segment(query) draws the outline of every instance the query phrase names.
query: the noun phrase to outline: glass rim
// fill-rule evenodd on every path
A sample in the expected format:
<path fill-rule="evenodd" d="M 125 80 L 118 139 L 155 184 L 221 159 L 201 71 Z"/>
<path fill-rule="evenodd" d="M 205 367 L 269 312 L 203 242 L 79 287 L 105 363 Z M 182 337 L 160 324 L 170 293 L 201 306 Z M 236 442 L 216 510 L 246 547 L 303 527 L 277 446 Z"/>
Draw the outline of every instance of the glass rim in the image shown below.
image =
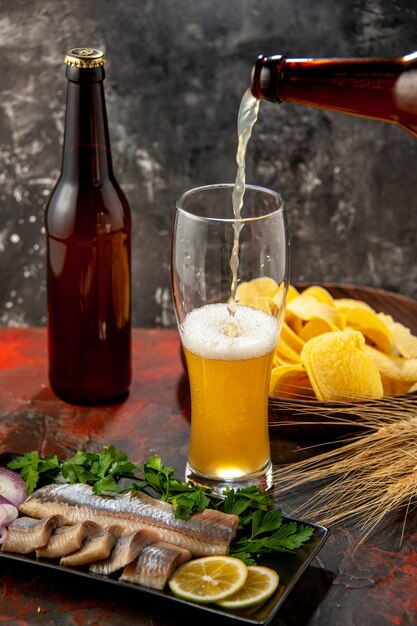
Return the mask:
<path fill-rule="evenodd" d="M 189 217 L 198 221 L 209 222 L 232 223 L 244 223 L 260 221 L 267 219 L 280 213 L 285 211 L 285 204 L 281 194 L 269 188 L 252 184 L 245 184 L 245 191 L 249 190 L 262 193 L 273 197 L 279 202 L 279 206 L 270 210 L 266 213 L 261 215 L 248 217 L 243 217 L 236 219 L 233 214 L 229 217 L 219 217 L 199 215 L 191 211 L 184 208 L 182 204 L 186 199 L 197 192 L 202 192 L 217 189 L 233 189 L 235 183 L 215 183 L 191 188 L 184 192 L 176 201 L 176 210 Z"/>

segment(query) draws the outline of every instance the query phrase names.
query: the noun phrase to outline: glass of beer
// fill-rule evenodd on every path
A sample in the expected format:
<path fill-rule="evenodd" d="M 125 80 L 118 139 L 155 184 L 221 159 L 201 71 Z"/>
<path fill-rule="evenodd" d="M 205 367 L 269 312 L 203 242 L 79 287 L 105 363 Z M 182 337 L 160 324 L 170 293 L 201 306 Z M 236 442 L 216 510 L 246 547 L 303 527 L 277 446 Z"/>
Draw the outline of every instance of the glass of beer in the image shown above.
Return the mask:
<path fill-rule="evenodd" d="M 268 429 L 268 394 L 271 365 L 283 318 L 288 281 L 289 249 L 285 208 L 280 195 L 267 189 L 247 184 L 239 217 L 235 217 L 232 206 L 233 184 L 222 184 L 196 188 L 186 192 L 177 202 L 173 230 L 171 256 L 172 289 L 179 331 L 187 365 L 191 397 L 191 431 L 186 476 L 188 481 L 209 487 L 220 496 L 227 486 L 237 488 L 256 485 L 266 490 L 272 486 L 272 473 Z"/>

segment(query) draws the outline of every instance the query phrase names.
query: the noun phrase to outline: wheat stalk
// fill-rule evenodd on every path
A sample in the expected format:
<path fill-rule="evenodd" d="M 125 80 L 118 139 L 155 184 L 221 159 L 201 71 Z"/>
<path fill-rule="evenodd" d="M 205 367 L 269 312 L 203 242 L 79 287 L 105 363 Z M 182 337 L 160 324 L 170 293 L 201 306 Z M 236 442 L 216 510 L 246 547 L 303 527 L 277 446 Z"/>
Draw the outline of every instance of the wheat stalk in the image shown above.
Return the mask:
<path fill-rule="evenodd" d="M 365 536 L 376 528 L 386 515 L 396 510 L 405 509 L 405 519 L 417 497 L 417 417 L 416 396 L 386 399 L 382 402 L 373 402 L 359 408 L 353 404 L 335 403 L 330 411 L 309 401 L 308 407 L 300 401 L 294 413 L 293 401 L 288 403 L 297 419 L 284 422 L 272 422 L 273 426 L 308 424 L 318 424 L 321 417 L 325 424 L 361 425 L 365 430 L 345 438 L 339 447 L 292 464 L 275 469 L 273 478 L 275 495 L 280 496 L 284 493 L 305 486 L 313 487 L 313 495 L 292 513 L 305 516 L 327 526 L 342 522 L 358 522 Z M 279 400 L 280 409 L 286 404 Z M 313 413 L 315 421 L 310 421 Z M 300 420 L 304 414 L 305 422 Z"/>

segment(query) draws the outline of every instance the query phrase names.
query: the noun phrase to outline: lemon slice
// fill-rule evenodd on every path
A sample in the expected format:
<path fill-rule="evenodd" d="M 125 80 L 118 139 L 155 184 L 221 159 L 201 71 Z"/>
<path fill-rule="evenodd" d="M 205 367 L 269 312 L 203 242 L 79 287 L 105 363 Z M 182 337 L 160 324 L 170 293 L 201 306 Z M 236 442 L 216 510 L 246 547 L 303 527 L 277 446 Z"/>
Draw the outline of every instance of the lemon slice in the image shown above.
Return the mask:
<path fill-rule="evenodd" d="M 220 606 L 224 608 L 235 609 L 239 609 L 249 607 L 266 601 L 275 591 L 279 584 L 279 577 L 276 571 L 269 568 L 261 566 L 248 566 L 248 575 L 244 584 L 237 592 L 223 600 L 215 602 Z"/>
<path fill-rule="evenodd" d="M 247 577 L 248 568 L 240 559 L 224 556 L 211 556 L 197 559 L 187 562 L 178 569 L 169 581 L 169 587 L 174 594 L 183 599 L 204 603 L 217 602 L 235 593 L 244 584 Z"/>

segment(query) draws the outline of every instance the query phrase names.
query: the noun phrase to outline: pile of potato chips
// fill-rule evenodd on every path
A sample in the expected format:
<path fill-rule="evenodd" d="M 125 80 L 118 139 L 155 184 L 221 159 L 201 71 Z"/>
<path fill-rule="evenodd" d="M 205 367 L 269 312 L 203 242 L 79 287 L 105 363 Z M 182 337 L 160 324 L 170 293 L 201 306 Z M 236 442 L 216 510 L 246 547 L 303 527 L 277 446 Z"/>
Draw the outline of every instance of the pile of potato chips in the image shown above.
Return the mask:
<path fill-rule="evenodd" d="M 327 290 L 319 286 L 311 286 L 300 293 L 291 285 L 288 290 L 286 312 L 280 337 L 276 347 L 270 384 L 270 396 L 284 398 L 316 398 L 327 401 L 342 401 L 363 400 L 417 391 L 417 337 L 412 335 L 410 330 L 384 313 L 377 313 L 365 302 L 347 298 L 334 299 Z M 251 306 L 272 314 L 283 305 L 285 290 L 271 278 L 263 277 L 239 285 L 237 292 L 239 304 Z"/>

